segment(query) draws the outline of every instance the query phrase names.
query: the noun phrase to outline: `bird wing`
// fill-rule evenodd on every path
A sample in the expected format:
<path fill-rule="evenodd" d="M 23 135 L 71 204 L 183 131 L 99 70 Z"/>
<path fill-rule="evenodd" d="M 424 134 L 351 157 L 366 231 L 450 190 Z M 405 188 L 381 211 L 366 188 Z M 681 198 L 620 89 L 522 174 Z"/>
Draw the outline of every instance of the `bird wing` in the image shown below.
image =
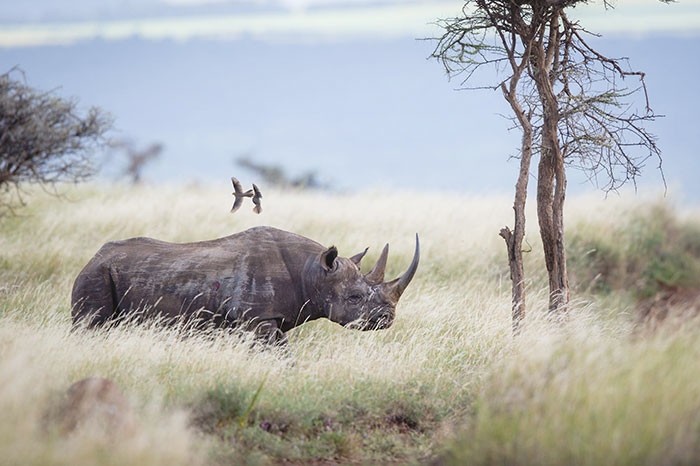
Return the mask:
<path fill-rule="evenodd" d="M 262 198 L 263 197 L 258 187 L 254 184 L 253 183 L 253 188 L 255 193 L 255 197 L 260 198 Z"/>
<path fill-rule="evenodd" d="M 253 209 L 256 214 L 260 214 L 262 212 L 262 208 L 258 203 Z"/>
<path fill-rule="evenodd" d="M 240 194 L 242 191 L 242 187 L 240 183 L 235 177 L 231 177 L 231 180 L 233 185 L 234 191 L 236 194 Z"/>
<path fill-rule="evenodd" d="M 233 213 L 238 210 L 241 206 L 243 202 L 244 197 L 236 197 L 230 212 Z"/>

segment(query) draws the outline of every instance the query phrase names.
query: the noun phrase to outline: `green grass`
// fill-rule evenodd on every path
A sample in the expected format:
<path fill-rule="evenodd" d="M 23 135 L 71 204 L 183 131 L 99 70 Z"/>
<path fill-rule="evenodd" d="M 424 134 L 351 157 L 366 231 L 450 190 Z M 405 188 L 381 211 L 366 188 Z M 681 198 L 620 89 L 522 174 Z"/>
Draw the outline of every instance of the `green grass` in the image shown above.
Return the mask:
<path fill-rule="evenodd" d="M 505 248 L 498 229 L 511 222 L 511 199 L 390 193 L 337 196 L 316 193 L 267 191 L 263 215 L 242 210 L 230 216 L 229 187 L 223 185 L 206 188 L 83 186 L 68 189 L 69 203 L 33 191 L 21 216 L 0 219 L 0 448 L 0 458 L 10 464 L 262 464 L 287 461 L 386 462 L 422 463 L 437 460 L 458 464 L 624 464 L 697 464 L 700 415 L 700 328 L 692 321 L 650 334 L 639 330 L 635 302 L 662 287 L 697 287 L 700 240 L 697 211 L 679 211 L 662 202 L 572 199 L 567 206 L 569 257 L 575 300 L 567 323 L 547 322 L 546 280 L 534 213 L 530 213 L 527 238 L 528 316 L 521 335 L 513 340 L 510 331 L 510 287 Z M 327 245 L 335 244 L 346 257 L 371 246 L 362 266 L 368 271 L 386 242 L 392 243 L 387 276 L 398 276 L 411 261 L 414 232 L 421 235 L 422 255 L 418 273 L 400 302 L 394 326 L 384 332 L 355 332 L 325 321 L 310 322 L 290 332 L 287 349 L 251 350 L 249 336 L 235 332 L 188 335 L 147 325 L 92 332 L 70 332 L 70 291 L 75 275 L 105 241 L 143 235 L 171 241 L 190 241 L 220 237 L 262 223 L 305 235 Z M 93 431 L 60 436 L 47 417 L 70 383 L 88 375 L 112 378 L 131 400 L 140 423 L 137 431 L 117 440 Z"/>

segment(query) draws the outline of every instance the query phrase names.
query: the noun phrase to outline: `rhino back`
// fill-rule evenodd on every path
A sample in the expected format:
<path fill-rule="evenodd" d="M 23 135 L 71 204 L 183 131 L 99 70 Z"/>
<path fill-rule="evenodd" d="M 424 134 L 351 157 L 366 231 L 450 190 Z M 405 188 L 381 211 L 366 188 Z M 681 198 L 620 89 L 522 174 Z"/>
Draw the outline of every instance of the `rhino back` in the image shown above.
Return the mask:
<path fill-rule="evenodd" d="M 257 227 L 220 239 L 191 243 L 171 243 L 148 238 L 135 238 L 106 244 L 96 256 L 109 273 L 119 312 L 123 313 L 138 309 L 173 317 L 189 315 L 202 309 L 233 319 L 244 317 L 269 318 L 293 318 L 285 315 L 295 310 L 303 299 L 301 277 L 304 264 L 310 255 L 318 254 L 324 249 L 320 244 L 298 235 L 268 227 Z"/>

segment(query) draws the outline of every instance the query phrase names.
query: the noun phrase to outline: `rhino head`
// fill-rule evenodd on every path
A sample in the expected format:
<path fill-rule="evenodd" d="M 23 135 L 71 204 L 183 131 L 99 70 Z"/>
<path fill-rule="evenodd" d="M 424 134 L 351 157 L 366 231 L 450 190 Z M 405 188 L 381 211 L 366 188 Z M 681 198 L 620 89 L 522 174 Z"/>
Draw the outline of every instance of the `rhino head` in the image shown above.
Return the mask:
<path fill-rule="evenodd" d="M 338 257 L 338 250 L 332 246 L 313 259 L 307 266 L 307 290 L 312 304 L 326 317 L 332 321 L 347 327 L 365 330 L 385 329 L 392 325 L 395 315 L 395 309 L 400 297 L 415 275 L 418 266 L 420 253 L 418 235 L 416 235 L 416 242 L 413 260 L 405 273 L 392 281 L 385 282 L 384 277 L 388 256 L 389 244 L 385 246 L 376 264 L 368 274 L 361 274 L 360 263 L 368 249 L 349 258 Z"/>

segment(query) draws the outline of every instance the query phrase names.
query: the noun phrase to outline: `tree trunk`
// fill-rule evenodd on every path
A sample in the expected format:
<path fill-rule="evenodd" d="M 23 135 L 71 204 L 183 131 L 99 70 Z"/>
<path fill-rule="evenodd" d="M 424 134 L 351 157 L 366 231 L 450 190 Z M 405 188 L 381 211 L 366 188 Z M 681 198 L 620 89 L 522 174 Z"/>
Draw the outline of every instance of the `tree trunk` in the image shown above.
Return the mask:
<path fill-rule="evenodd" d="M 512 286 L 512 329 L 514 334 L 518 334 L 520 324 L 525 315 L 525 287 L 522 251 L 522 244 L 525 232 L 525 209 L 532 152 L 533 131 L 530 119 L 523 110 L 516 97 L 516 87 L 519 73 L 514 76 L 509 90 L 503 83 L 501 88 L 506 99 L 510 104 L 519 122 L 523 132 L 521 144 L 521 157 L 519 174 L 516 186 L 514 204 L 514 228 L 512 232 L 507 226 L 500 230 L 500 234 L 506 242 Z"/>
<path fill-rule="evenodd" d="M 570 293 L 566 260 L 566 255 L 564 233 L 564 217 L 563 213 L 567 182 L 563 157 L 560 151 L 556 160 L 555 171 L 555 183 L 556 181 L 553 203 L 553 226 L 555 229 L 555 259 L 557 274 L 554 278 L 557 280 L 554 296 L 550 298 L 550 310 L 562 312 L 566 312 L 570 298 Z"/>
<path fill-rule="evenodd" d="M 563 212 L 566 184 L 566 178 L 563 161 L 560 151 L 543 145 L 538 170 L 537 204 L 538 218 L 545 259 L 549 280 L 549 312 L 565 312 L 570 298 L 566 262 L 566 257 L 564 239 Z M 543 143 L 551 145 L 553 141 L 550 135 L 546 140 L 543 133 Z"/>
<path fill-rule="evenodd" d="M 514 335 L 519 332 L 519 325 L 525 315 L 525 288 L 522 246 L 525 229 L 525 208 L 530 164 L 532 152 L 532 131 L 529 125 L 523 129 L 520 170 L 516 186 L 515 198 L 513 207 L 514 211 L 514 230 L 512 231 L 507 226 L 500 230 L 500 234 L 506 242 L 512 286 L 512 327 Z"/>
<path fill-rule="evenodd" d="M 558 55 L 560 40 L 558 29 L 559 23 L 559 14 L 555 11 L 550 21 L 547 48 L 540 42 L 535 62 L 536 70 L 535 79 L 543 110 L 543 121 L 541 138 L 540 159 L 538 170 L 537 203 L 538 218 L 549 281 L 549 311 L 553 313 L 562 313 L 566 312 L 570 296 L 568 282 L 564 236 L 563 214 L 566 186 L 566 178 L 563 154 L 560 146 L 557 128 L 559 119 L 558 100 L 553 88 L 553 82 L 559 66 Z"/>
<path fill-rule="evenodd" d="M 520 323 L 524 317 L 525 313 L 525 297 L 524 270 L 522 260 L 522 254 L 521 241 L 519 242 L 515 233 L 507 226 L 500 230 L 500 236 L 504 238 L 507 248 L 510 271 L 510 278 L 512 282 L 512 328 L 513 334 L 518 334 Z M 519 219 L 518 210 L 517 199 L 514 204 L 515 216 L 515 224 L 517 225 L 525 219 Z"/>

